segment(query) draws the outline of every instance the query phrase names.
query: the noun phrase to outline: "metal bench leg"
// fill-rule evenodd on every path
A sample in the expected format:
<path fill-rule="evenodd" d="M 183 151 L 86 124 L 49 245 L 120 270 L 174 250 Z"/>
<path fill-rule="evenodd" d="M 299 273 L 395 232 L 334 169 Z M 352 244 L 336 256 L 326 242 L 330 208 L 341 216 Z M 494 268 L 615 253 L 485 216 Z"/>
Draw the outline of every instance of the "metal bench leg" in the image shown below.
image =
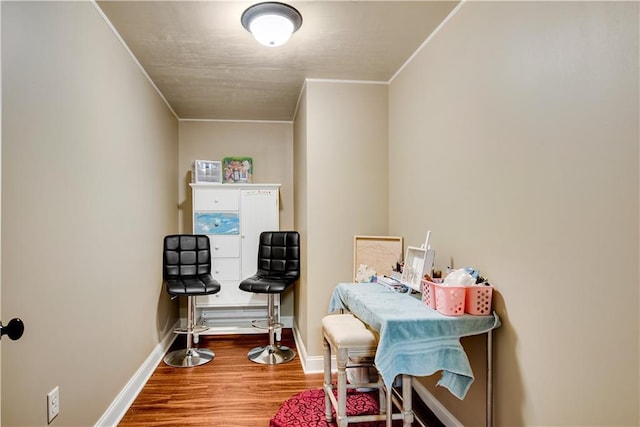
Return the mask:
<path fill-rule="evenodd" d="M 392 403 L 393 401 L 392 396 L 393 384 L 392 382 L 391 386 L 386 389 L 386 427 L 392 427 L 392 420 L 393 416 Z"/>

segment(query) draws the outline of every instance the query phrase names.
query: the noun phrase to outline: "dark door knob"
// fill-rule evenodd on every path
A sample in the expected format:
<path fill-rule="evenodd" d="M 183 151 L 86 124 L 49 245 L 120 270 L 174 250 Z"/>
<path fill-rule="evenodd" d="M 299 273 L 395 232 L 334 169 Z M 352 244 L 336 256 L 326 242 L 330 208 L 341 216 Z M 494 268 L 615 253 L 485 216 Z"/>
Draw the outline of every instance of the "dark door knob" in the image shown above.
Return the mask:
<path fill-rule="evenodd" d="M 3 326 L 1 321 L 0 324 L 0 340 L 3 335 L 7 335 L 11 340 L 15 340 L 19 339 L 23 335 L 24 329 L 24 324 L 21 319 L 17 318 L 13 318 L 15 319 L 10 320 L 7 326 Z"/>

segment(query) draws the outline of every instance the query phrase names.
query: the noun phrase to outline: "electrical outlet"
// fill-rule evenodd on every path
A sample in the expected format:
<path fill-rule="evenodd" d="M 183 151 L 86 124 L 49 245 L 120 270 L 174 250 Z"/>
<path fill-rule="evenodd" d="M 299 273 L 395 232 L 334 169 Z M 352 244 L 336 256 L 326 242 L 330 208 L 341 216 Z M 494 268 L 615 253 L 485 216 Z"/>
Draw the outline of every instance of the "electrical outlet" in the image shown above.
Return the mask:
<path fill-rule="evenodd" d="M 48 424 L 52 422 L 55 417 L 59 414 L 60 407 L 59 406 L 59 387 L 57 386 L 47 394 L 47 411 L 48 417 L 47 415 Z"/>

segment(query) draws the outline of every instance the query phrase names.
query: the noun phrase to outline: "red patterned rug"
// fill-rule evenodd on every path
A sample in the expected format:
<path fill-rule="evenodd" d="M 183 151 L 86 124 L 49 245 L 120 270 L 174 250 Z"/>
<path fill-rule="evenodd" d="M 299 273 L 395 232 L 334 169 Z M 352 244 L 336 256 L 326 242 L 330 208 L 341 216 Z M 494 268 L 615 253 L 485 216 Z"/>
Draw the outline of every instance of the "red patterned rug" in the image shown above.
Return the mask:
<path fill-rule="evenodd" d="M 269 427 L 335 427 L 335 411 L 334 414 L 334 422 L 327 423 L 324 416 L 325 406 L 324 393 L 322 389 L 313 389 L 304 391 L 293 396 L 283 403 L 279 410 L 270 421 Z M 374 414 L 379 413 L 378 392 L 362 392 L 350 391 L 347 396 L 347 415 Z M 385 421 L 379 422 L 372 422 L 350 423 L 350 427 L 385 427 Z M 395 420 L 394 425 L 401 426 L 401 421 Z"/>

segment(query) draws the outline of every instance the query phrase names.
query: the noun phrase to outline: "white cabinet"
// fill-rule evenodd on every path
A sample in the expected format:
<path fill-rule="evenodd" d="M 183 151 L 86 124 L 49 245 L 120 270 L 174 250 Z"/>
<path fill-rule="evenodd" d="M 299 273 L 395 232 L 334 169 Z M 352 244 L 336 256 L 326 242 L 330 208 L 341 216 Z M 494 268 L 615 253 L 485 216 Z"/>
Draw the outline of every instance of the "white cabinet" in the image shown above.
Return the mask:
<path fill-rule="evenodd" d="M 253 332 L 250 325 L 251 320 L 265 317 L 266 313 L 267 295 L 246 292 L 239 289 L 240 281 L 256 273 L 259 236 L 262 231 L 274 231 L 279 229 L 279 184 L 231 184 L 195 183 L 190 184 L 192 188 L 193 212 L 193 233 L 208 235 L 211 242 L 212 264 L 212 276 L 221 283 L 221 290 L 216 294 L 196 298 L 196 307 L 202 320 L 212 327 L 211 332 Z"/>

